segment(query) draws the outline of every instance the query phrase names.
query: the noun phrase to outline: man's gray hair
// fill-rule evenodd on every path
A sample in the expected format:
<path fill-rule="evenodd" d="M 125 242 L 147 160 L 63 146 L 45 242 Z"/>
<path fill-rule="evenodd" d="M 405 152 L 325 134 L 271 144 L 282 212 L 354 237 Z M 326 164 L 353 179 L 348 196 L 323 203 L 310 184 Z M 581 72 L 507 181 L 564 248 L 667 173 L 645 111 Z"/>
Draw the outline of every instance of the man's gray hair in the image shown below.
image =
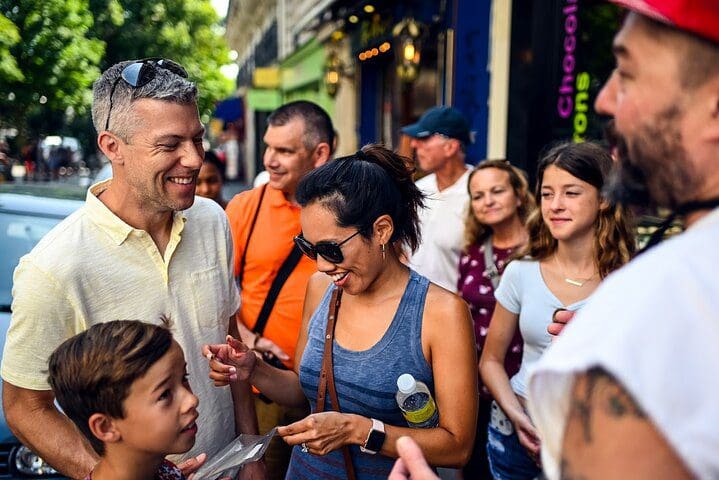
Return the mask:
<path fill-rule="evenodd" d="M 94 84 L 93 89 L 92 117 L 94 126 L 98 134 L 103 131 L 110 115 L 108 129 L 127 143 L 134 132 L 140 125 L 132 110 L 132 103 L 137 100 L 145 98 L 160 100 L 183 105 L 196 104 L 198 91 L 195 83 L 162 67 L 155 67 L 154 78 L 141 87 L 135 88 L 120 78 L 123 69 L 138 60 L 131 60 L 118 63 L 108 68 Z M 110 112 L 110 96 L 114 83 L 116 87 L 112 93 L 112 109 Z"/>

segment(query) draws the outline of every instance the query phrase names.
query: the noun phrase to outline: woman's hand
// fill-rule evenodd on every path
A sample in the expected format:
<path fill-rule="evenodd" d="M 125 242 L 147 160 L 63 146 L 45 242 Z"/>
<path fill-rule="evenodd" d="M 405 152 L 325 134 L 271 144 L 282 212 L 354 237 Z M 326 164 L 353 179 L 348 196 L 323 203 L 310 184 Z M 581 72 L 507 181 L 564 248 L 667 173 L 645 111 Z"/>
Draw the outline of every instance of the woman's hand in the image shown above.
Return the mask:
<path fill-rule="evenodd" d="M 540 442 L 538 433 L 528 416 L 523 412 L 511 419 L 517 433 L 521 445 L 527 450 L 529 455 L 537 462 L 539 458 L 540 448 Z"/>
<path fill-rule="evenodd" d="M 279 426 L 277 432 L 288 445 L 301 445 L 306 446 L 310 453 L 317 455 L 325 455 L 346 445 L 350 444 L 350 434 L 352 430 L 352 422 L 349 415 L 331 411 L 312 414 L 299 421 L 286 426 Z M 370 427 L 370 423 L 368 419 L 368 432 Z"/>
<path fill-rule="evenodd" d="M 209 376 L 214 382 L 215 386 L 223 386 L 228 385 L 231 381 L 244 380 L 248 379 L 254 371 L 257 361 L 255 354 L 246 347 L 243 343 L 228 335 L 226 344 L 220 344 L 204 345 L 202 348 L 202 354 L 208 359 L 211 370 Z"/>

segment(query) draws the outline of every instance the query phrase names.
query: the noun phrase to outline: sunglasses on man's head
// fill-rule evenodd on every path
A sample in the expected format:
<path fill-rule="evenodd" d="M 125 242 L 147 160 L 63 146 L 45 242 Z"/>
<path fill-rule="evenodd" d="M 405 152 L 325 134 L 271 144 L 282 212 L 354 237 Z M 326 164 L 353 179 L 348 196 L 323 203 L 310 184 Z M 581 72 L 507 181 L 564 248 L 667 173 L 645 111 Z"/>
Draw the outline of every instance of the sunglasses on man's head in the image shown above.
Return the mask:
<path fill-rule="evenodd" d="M 295 243 L 303 254 L 316 261 L 318 254 L 328 261 L 335 264 L 340 264 L 345 260 L 341 248 L 341 246 L 360 233 L 359 230 L 339 243 L 332 241 L 321 241 L 314 245 L 306 240 L 301 234 L 293 238 Z"/>
<path fill-rule="evenodd" d="M 139 88 L 149 83 L 155 77 L 158 67 L 169 71 L 184 78 L 188 78 L 188 73 L 181 65 L 171 60 L 159 58 L 148 58 L 133 62 L 124 67 L 119 77 L 117 77 L 112 86 L 109 97 L 109 107 L 105 127 L 108 131 L 110 118 L 113 105 L 113 95 L 120 78 L 133 88 Z"/>

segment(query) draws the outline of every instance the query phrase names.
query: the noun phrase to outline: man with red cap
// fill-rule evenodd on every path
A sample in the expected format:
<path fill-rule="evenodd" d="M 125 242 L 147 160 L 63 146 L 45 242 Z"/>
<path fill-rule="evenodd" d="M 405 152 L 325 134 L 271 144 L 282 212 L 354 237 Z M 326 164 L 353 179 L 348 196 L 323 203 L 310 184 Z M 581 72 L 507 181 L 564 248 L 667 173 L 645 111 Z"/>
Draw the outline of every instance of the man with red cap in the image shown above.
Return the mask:
<path fill-rule="evenodd" d="M 719 248 L 719 2 L 715 0 L 612 0 L 630 10 L 613 43 L 617 66 L 598 97 L 595 106 L 598 112 L 614 116 L 618 157 L 616 176 L 609 193 L 625 203 L 648 203 L 670 209 L 685 220 L 686 232 L 652 248 L 606 279 L 545 355 L 530 379 L 530 415 L 541 435 L 543 468 L 549 478 L 617 478 L 648 479 L 719 478 L 719 384 L 714 373 L 719 366 Z"/>

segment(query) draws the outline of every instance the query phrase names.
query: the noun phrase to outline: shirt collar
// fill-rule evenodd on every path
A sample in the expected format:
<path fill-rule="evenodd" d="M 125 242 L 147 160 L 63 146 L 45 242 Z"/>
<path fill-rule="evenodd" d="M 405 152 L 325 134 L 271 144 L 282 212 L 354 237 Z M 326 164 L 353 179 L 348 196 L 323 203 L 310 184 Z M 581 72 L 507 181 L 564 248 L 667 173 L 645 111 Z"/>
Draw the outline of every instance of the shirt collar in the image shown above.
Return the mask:
<path fill-rule="evenodd" d="M 131 226 L 122 220 L 105 205 L 98 197 L 103 192 L 111 185 L 112 178 L 93 185 L 88 189 L 86 197 L 86 207 L 91 220 L 99 227 L 108 234 L 116 245 L 121 245 L 129 236 L 134 231 L 142 231 Z M 175 211 L 173 214 L 173 221 L 172 232 L 181 233 L 186 222 L 187 218 L 184 211 Z"/>
<path fill-rule="evenodd" d="M 266 193 L 268 202 L 271 207 L 280 208 L 292 208 L 298 210 L 301 208 L 297 205 L 295 205 L 288 201 L 284 193 L 283 192 L 268 185 Z"/>

